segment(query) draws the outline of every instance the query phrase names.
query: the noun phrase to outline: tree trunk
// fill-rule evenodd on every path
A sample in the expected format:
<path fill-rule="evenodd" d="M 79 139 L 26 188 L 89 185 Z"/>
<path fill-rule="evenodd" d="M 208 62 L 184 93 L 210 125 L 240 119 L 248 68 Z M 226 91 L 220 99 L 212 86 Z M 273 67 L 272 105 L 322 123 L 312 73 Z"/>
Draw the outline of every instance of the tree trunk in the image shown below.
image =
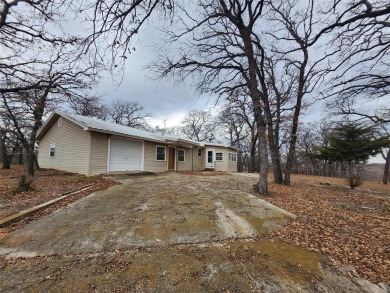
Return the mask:
<path fill-rule="evenodd" d="M 274 143 L 270 143 L 270 149 L 272 164 L 273 171 L 274 177 L 274 182 L 277 184 L 282 184 L 283 182 L 283 178 L 281 164 L 280 157 L 279 146 Z"/>
<path fill-rule="evenodd" d="M 248 172 L 250 173 L 254 173 L 256 170 L 256 144 L 255 146 L 256 141 L 251 141 L 250 158 L 250 163 Z"/>
<path fill-rule="evenodd" d="M 23 165 L 24 161 L 24 149 L 21 145 L 19 148 L 18 163 L 19 165 Z"/>
<path fill-rule="evenodd" d="M 274 177 L 274 182 L 277 184 L 283 184 L 283 176 L 282 172 L 280 156 L 279 147 L 279 136 L 278 138 L 279 129 L 274 129 L 272 122 L 272 116 L 271 111 L 269 107 L 268 98 L 264 98 L 263 101 L 267 119 L 268 137 L 268 141 L 270 149 L 271 158 Z M 277 122 L 275 128 L 280 127 Z"/>
<path fill-rule="evenodd" d="M 237 154 L 237 172 L 243 172 L 243 158 L 242 153 L 240 150 Z"/>
<path fill-rule="evenodd" d="M 2 169 L 10 169 L 10 163 L 8 159 L 6 147 L 6 130 L 4 129 L 0 129 L 0 149 L 2 164 Z"/>
<path fill-rule="evenodd" d="M 385 166 L 383 176 L 382 182 L 383 184 L 387 184 L 389 181 L 390 164 L 390 148 L 387 153 Z"/>
<path fill-rule="evenodd" d="M 260 121 L 258 128 L 258 134 L 259 138 L 258 142 L 259 164 L 259 179 L 258 183 L 254 186 L 254 190 L 258 193 L 264 195 L 269 195 L 268 188 L 268 179 L 267 181 L 268 173 L 268 154 L 266 134 L 266 127 L 263 121 L 262 120 L 262 124 Z"/>
<path fill-rule="evenodd" d="M 30 176 L 34 176 L 35 172 L 35 154 L 29 150 L 28 149 L 27 158 L 27 172 Z"/>
<path fill-rule="evenodd" d="M 35 160 L 34 158 L 34 164 L 35 170 L 39 170 L 40 168 L 38 161 L 37 155 L 35 153 L 34 156 Z"/>

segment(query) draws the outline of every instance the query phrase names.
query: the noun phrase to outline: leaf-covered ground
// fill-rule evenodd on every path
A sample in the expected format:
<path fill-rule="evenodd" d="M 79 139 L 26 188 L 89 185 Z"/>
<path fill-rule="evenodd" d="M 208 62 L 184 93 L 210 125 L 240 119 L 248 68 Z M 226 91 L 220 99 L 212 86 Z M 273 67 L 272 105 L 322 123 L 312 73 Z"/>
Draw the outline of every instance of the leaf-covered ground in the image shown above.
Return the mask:
<path fill-rule="evenodd" d="M 302 248 L 325 254 L 336 267 L 344 267 L 349 274 L 362 276 L 374 282 L 385 282 L 390 283 L 390 186 L 382 185 L 376 182 L 365 182 L 363 186 L 354 190 L 347 188 L 344 180 L 332 178 L 300 175 L 294 175 L 292 186 L 277 185 L 270 183 L 271 196 L 262 198 L 298 216 L 296 220 L 291 221 L 288 225 L 273 232 L 270 238 L 276 238 Z M 77 189 L 88 184 L 92 184 L 92 188 L 24 219 L 24 220 L 0 231 L 0 235 L 16 229 L 30 221 L 43 216 L 97 190 L 101 190 L 117 183 L 98 177 L 88 177 L 51 170 L 38 171 L 32 186 L 34 191 L 14 195 L 12 191 L 16 186 L 18 178 L 24 171 L 19 165 L 10 170 L 0 170 L 0 218 L 36 205 L 59 196 L 64 192 Z M 223 188 L 242 190 L 251 193 L 251 183 L 256 181 L 257 175 L 239 179 L 226 181 L 223 175 L 220 183 Z M 194 177 L 203 176 L 209 176 L 210 180 L 218 173 L 207 173 L 197 172 Z M 219 188 L 214 183 L 212 188 Z"/>
<path fill-rule="evenodd" d="M 31 186 L 31 191 L 20 193 L 14 193 L 21 175 L 26 173 L 26 167 L 22 165 L 12 165 L 10 170 L 6 170 L 0 169 L 0 219 L 16 213 L 33 207 L 61 196 L 63 193 L 76 190 L 88 185 L 92 185 L 89 189 L 69 197 L 39 212 L 28 216 L 22 220 L 4 228 L 0 228 L 0 236 L 15 230 L 19 228 L 32 220 L 37 219 L 69 204 L 79 199 L 96 191 L 105 189 L 118 183 L 114 181 L 105 179 L 100 176 L 88 177 L 82 175 L 70 173 L 49 169 L 43 169 L 37 171 Z"/>
<path fill-rule="evenodd" d="M 286 186 L 271 184 L 270 186 L 272 197 L 262 197 L 267 201 L 299 216 L 288 225 L 275 231 L 272 236 L 278 238 L 291 244 L 327 255 L 332 263 L 338 267 L 345 267 L 351 275 L 357 274 L 375 282 L 385 282 L 390 283 L 390 191 L 390 187 L 376 182 L 365 182 L 362 187 L 352 190 L 347 188 L 343 179 L 298 175 L 294 175 L 292 186 Z"/>

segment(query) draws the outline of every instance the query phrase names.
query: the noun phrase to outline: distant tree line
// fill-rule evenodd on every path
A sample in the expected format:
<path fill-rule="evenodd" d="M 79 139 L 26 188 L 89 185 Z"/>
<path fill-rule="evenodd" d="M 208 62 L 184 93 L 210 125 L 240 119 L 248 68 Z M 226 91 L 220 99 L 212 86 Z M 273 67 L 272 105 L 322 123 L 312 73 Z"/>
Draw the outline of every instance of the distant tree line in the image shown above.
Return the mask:
<path fill-rule="evenodd" d="M 101 72 L 111 72 L 118 80 L 127 58 L 134 50 L 132 41 L 152 15 L 167 19 L 161 33 L 165 42 L 157 48 L 155 61 L 148 65 L 149 73 L 156 79 L 172 78 L 176 83 L 191 79 L 199 92 L 216 95 L 217 102 L 222 108 L 216 123 L 224 130 L 225 139 L 241 149 L 240 169 L 259 172 L 259 179 L 254 189 L 261 194 L 268 194 L 268 171 L 272 170 L 275 184 L 291 184 L 291 174 L 303 166 L 300 161 L 323 164 L 330 159 L 303 157 L 305 147 L 310 146 L 305 135 L 311 136 L 301 123 L 303 114 L 320 100 L 326 103 L 326 115 L 331 115 L 332 120 L 358 121 L 372 124 L 380 136 L 388 137 L 390 117 L 389 97 L 390 9 L 387 1 L 374 0 L 357 1 L 278 0 L 274 1 L 228 0 L 207 0 L 182 3 L 174 0 L 108 1 L 104 0 L 84 1 L 41 0 L 37 1 L 13 0 L 0 4 L 0 104 L 3 120 L 1 124 L 1 142 L 20 144 L 26 151 L 29 174 L 33 174 L 36 166 L 35 149 L 35 137 L 46 113 L 60 104 L 68 103 L 76 113 L 98 117 L 118 123 L 142 127 L 145 117 L 138 105 L 120 101 L 116 104 L 104 105 L 95 96 L 92 90 L 98 81 Z M 218 140 L 214 125 L 203 121 L 203 114 L 194 112 L 187 115 L 183 132 L 189 138 L 199 140 Z M 69 34 L 65 22 L 66 18 L 85 23 L 90 30 Z M 389 148 L 382 147 L 381 151 L 386 159 L 386 169 L 390 166 Z M 345 161 L 333 160 L 332 164 L 343 166 Z M 331 141 L 327 135 L 326 144 Z"/>

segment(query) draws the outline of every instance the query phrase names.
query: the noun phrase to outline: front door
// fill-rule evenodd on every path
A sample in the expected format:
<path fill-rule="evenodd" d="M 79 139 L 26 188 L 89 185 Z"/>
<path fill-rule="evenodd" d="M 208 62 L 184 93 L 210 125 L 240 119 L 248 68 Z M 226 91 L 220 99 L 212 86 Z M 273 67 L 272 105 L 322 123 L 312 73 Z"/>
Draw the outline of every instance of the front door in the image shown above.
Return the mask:
<path fill-rule="evenodd" d="M 209 150 L 205 151 L 207 152 L 206 161 L 206 168 L 214 168 L 214 150 L 207 149 Z"/>
<path fill-rule="evenodd" d="M 168 164 L 168 170 L 175 170 L 175 148 L 173 148 L 169 147 L 168 150 L 169 148 Z"/>

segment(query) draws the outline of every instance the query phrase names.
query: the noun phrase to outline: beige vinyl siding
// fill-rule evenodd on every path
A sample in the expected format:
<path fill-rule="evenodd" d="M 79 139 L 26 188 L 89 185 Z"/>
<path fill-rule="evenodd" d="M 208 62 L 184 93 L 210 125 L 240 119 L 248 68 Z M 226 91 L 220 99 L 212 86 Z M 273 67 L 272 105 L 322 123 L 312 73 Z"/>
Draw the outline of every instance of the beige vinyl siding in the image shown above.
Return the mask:
<path fill-rule="evenodd" d="M 101 174 L 107 172 L 107 166 L 108 144 L 108 139 L 106 134 L 95 132 L 91 132 L 91 150 L 90 173 L 91 176 Z"/>
<path fill-rule="evenodd" d="M 144 169 L 145 171 L 156 172 L 162 172 L 167 171 L 168 161 L 167 162 L 168 156 L 168 146 L 164 144 L 145 141 L 144 144 Z M 165 159 L 167 159 L 164 161 L 156 161 L 156 147 L 157 145 L 166 147 Z"/>
<path fill-rule="evenodd" d="M 223 155 L 223 160 L 221 161 L 215 161 L 215 171 L 227 171 L 228 169 L 228 151 L 226 148 L 216 147 L 215 148 L 215 153 L 222 153 Z"/>
<path fill-rule="evenodd" d="M 192 169 L 192 149 L 181 147 L 177 147 L 176 150 L 176 155 L 178 149 L 183 149 L 185 152 L 185 162 L 181 162 L 177 161 L 177 170 L 180 171 L 191 171 Z M 194 150 L 194 156 L 198 155 L 196 154 L 195 153 L 195 148 Z M 176 158 L 177 160 L 177 157 Z"/>
<path fill-rule="evenodd" d="M 198 148 L 196 147 L 194 147 L 194 154 L 193 158 L 194 164 L 193 170 L 197 171 L 205 169 L 204 164 L 205 166 L 205 153 L 204 155 L 205 149 L 202 149 L 202 156 L 198 157 L 197 150 L 198 152 Z"/>
<path fill-rule="evenodd" d="M 84 130 L 79 126 L 70 121 L 65 118 L 62 118 L 62 126 L 58 128 L 57 119 L 39 143 L 38 158 L 39 165 L 43 168 L 53 168 L 66 171 L 79 173 L 89 175 L 90 138 L 90 133 Z M 56 144 L 55 157 L 49 157 L 50 144 Z"/>

